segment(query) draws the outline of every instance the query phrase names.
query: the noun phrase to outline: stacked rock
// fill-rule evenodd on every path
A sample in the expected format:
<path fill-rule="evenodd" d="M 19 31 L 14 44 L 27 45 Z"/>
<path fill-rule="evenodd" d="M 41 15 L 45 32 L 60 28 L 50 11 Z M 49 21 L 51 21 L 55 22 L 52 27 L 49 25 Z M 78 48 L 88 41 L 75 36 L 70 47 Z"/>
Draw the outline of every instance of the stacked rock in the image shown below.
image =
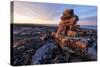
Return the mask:
<path fill-rule="evenodd" d="M 79 22 L 79 17 L 78 16 L 74 14 L 74 10 L 72 9 L 67 9 L 63 12 L 63 16 L 61 16 L 61 21 L 58 27 L 57 33 L 59 34 L 63 34 L 69 36 L 76 36 L 77 32 L 77 30 L 78 30 L 80 26 L 78 25 L 77 24 L 78 20 Z"/>
<path fill-rule="evenodd" d="M 67 50 L 67 49 L 66 47 L 70 48 L 72 51 L 70 52 L 77 54 L 77 55 L 81 55 L 84 54 L 85 55 L 87 51 L 87 42 L 82 40 L 88 40 L 86 38 L 80 37 L 80 25 L 77 25 L 78 20 L 79 22 L 79 17 L 78 16 L 74 14 L 74 10 L 72 9 L 66 9 L 63 13 L 63 15 L 61 17 L 61 21 L 58 27 L 57 32 L 52 32 L 52 37 L 53 35 L 54 40 L 62 49 Z M 68 49 L 68 50 L 69 51 L 71 50 Z"/>

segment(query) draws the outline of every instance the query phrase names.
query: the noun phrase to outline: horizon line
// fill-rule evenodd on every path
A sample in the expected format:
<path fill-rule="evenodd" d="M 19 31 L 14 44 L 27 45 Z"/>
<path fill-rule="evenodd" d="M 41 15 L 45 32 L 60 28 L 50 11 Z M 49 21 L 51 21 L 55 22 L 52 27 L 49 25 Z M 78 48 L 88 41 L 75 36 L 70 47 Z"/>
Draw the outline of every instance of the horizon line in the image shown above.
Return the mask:
<path fill-rule="evenodd" d="M 10 23 L 13 24 L 27 24 L 38 25 L 59 25 L 57 24 L 41 24 L 29 23 Z M 96 25 L 83 25 L 85 26 L 98 26 Z M 83 24 L 75 24 L 77 25 L 81 25 Z"/>

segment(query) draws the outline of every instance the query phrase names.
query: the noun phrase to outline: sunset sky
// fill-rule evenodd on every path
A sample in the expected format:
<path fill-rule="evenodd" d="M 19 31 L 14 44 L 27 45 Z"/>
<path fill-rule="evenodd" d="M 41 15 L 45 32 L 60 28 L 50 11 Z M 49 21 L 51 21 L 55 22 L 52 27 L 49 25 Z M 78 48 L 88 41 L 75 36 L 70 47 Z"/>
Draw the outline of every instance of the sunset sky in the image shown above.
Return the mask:
<path fill-rule="evenodd" d="M 79 5 L 63 4 L 47 3 L 41 3 L 31 2 L 27 2 L 15 1 L 14 4 L 14 23 L 26 23 L 31 24 L 29 23 L 34 24 L 59 24 L 60 20 L 61 15 L 62 17 L 62 12 L 66 9 L 74 9 L 74 13 L 79 16 L 80 20 L 79 20 L 78 24 L 83 25 L 97 25 L 97 7 L 95 6 L 91 6 Z"/>

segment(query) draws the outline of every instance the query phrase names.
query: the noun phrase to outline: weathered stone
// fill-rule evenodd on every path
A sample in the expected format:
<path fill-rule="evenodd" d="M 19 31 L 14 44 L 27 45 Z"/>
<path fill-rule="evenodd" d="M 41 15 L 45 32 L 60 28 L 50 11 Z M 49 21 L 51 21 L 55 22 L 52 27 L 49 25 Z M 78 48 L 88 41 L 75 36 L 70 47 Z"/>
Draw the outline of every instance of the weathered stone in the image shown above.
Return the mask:
<path fill-rule="evenodd" d="M 80 26 L 81 25 L 71 25 L 69 26 L 70 28 L 68 29 L 75 31 L 77 31 L 78 28 L 79 30 Z"/>
<path fill-rule="evenodd" d="M 74 14 L 74 10 L 72 9 L 65 9 L 63 13 L 64 17 L 65 15 L 69 17 L 69 16 L 73 16 Z"/>
<path fill-rule="evenodd" d="M 45 64 L 46 62 L 45 61 L 49 60 L 52 54 L 53 50 L 54 49 L 58 47 L 52 43 L 49 43 L 45 45 L 40 48 L 36 51 L 35 55 L 33 55 L 32 60 L 32 64 Z"/>
<path fill-rule="evenodd" d="M 70 37 L 75 37 L 77 34 L 77 32 L 75 31 L 68 30 L 67 32 L 67 36 Z"/>

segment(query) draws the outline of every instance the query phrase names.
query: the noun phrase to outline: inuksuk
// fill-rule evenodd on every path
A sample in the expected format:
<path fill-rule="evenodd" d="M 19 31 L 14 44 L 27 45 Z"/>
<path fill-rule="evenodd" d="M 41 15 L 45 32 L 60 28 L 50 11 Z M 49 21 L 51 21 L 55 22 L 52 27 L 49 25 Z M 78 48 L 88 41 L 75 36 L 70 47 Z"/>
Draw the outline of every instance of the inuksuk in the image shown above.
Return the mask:
<path fill-rule="evenodd" d="M 66 9 L 63 13 L 63 15 L 61 17 L 61 21 L 58 26 L 57 32 L 52 32 L 52 37 L 53 35 L 54 40 L 62 49 L 66 49 L 67 50 L 68 49 L 69 52 L 69 49 L 67 48 L 70 48 L 72 49 L 71 52 L 80 55 L 78 54 L 82 54 L 86 52 L 87 52 L 87 43 L 86 39 L 85 39 L 82 37 L 80 37 L 81 33 L 80 35 L 80 25 L 77 24 L 78 20 L 79 22 L 79 17 L 78 16 L 74 14 L 74 10 L 72 9 Z"/>

